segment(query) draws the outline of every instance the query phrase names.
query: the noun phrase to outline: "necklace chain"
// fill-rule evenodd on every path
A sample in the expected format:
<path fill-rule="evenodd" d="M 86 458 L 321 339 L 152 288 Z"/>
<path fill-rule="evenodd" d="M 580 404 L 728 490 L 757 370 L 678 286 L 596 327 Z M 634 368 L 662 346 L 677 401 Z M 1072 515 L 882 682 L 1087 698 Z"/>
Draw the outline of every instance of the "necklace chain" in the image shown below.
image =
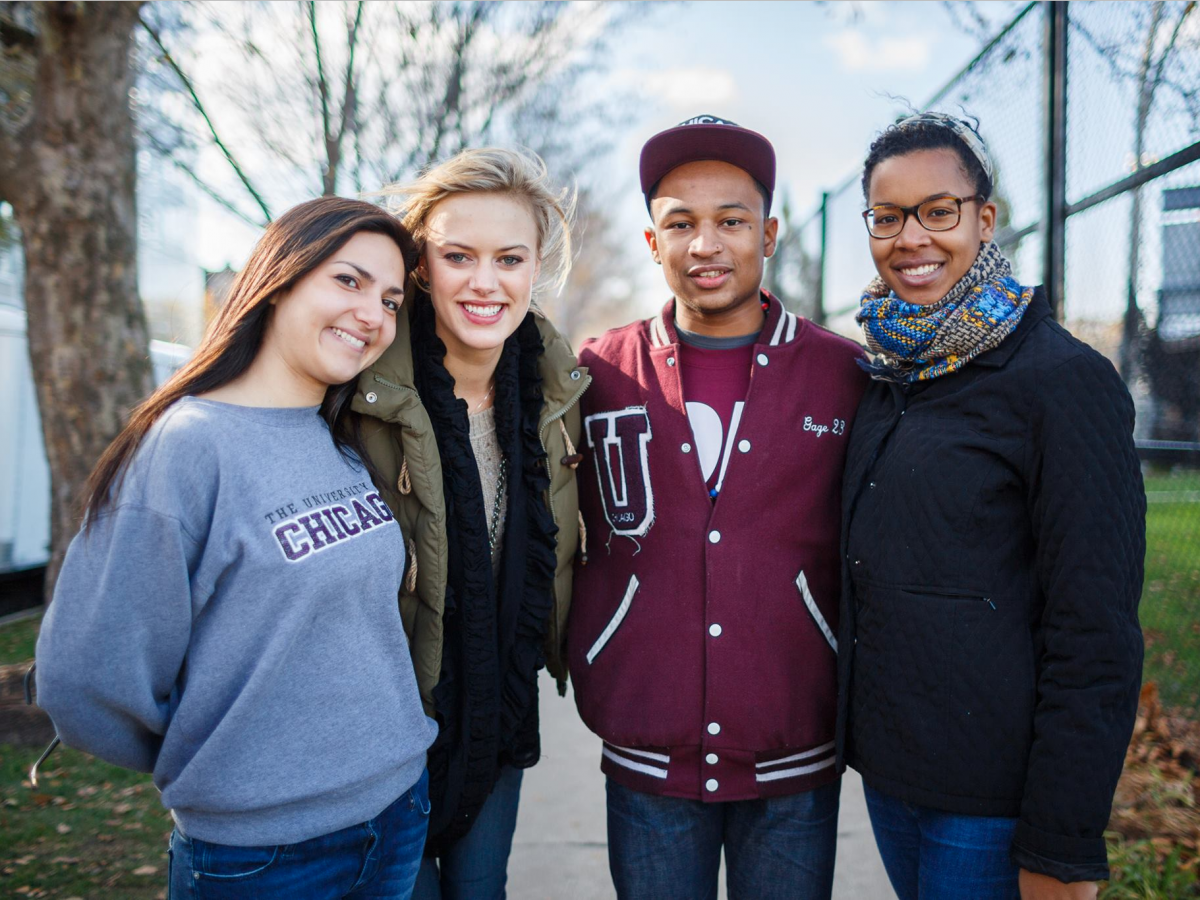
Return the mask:
<path fill-rule="evenodd" d="M 494 500 L 488 532 L 488 540 L 490 553 L 494 556 L 496 548 L 496 541 L 500 518 L 501 507 L 504 499 L 507 483 L 507 473 L 508 461 L 506 456 L 501 459 L 500 473 L 497 485 L 497 491 Z"/>
<path fill-rule="evenodd" d="M 483 406 L 491 395 L 495 387 L 495 379 L 493 378 L 492 382 L 487 391 L 476 407 L 470 412 L 473 414 L 481 410 Z"/>

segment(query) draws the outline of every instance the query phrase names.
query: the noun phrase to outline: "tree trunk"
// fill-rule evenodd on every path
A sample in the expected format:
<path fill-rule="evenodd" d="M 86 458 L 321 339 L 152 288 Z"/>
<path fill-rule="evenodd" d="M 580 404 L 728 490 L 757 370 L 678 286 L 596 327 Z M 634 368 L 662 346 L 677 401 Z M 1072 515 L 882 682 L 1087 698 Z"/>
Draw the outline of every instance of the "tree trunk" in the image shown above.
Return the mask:
<path fill-rule="evenodd" d="M 94 463 L 123 426 L 131 409 L 152 390 L 147 327 L 137 291 L 136 149 L 129 93 L 134 83 L 130 55 L 140 3 L 103 2 L 87 3 L 52 2 L 35 4 L 37 60 L 30 116 L 0 155 L 0 194 L 11 202 L 23 239 L 28 340 L 51 477 L 51 559 L 45 586 L 48 603 L 68 542 L 77 531 L 84 486 Z"/>

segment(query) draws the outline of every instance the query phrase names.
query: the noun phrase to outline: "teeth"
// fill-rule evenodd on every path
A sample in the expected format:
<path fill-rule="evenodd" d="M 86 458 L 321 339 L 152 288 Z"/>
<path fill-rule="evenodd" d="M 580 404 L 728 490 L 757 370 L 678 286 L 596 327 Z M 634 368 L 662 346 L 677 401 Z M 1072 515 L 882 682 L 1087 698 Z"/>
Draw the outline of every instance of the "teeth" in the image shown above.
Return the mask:
<path fill-rule="evenodd" d="M 361 349 L 365 346 L 365 341 L 357 338 L 338 328 L 334 327 L 331 329 L 336 336 L 353 347 Z"/>
<path fill-rule="evenodd" d="M 928 264 L 921 266 L 903 269 L 904 273 L 910 275 L 919 276 L 934 273 L 942 264 Z"/>
<path fill-rule="evenodd" d="M 474 315 L 482 317 L 491 317 L 497 315 L 503 307 L 499 304 L 484 306 L 469 304 L 463 304 L 466 310 Z"/>
<path fill-rule="evenodd" d="M 695 273 L 695 277 L 717 277 L 725 273 L 725 270 L 706 270 Z"/>

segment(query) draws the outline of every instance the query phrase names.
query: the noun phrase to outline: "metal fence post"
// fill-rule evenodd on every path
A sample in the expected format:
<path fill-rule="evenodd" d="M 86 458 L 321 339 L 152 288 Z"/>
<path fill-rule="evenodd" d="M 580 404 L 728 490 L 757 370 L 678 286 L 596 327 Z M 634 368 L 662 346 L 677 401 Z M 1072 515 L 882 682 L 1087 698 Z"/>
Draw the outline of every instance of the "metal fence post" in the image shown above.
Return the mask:
<path fill-rule="evenodd" d="M 824 326 L 826 317 L 825 298 L 825 274 L 828 214 L 830 193 L 823 190 L 820 208 L 820 248 L 818 261 L 813 320 L 816 324 Z"/>
<path fill-rule="evenodd" d="M 1068 3 L 1063 0 L 1048 0 L 1044 3 L 1045 23 L 1043 42 L 1045 63 L 1044 98 L 1046 121 L 1044 172 L 1045 178 L 1045 211 L 1043 217 L 1043 280 L 1051 307 L 1057 319 L 1064 318 L 1063 298 L 1065 275 L 1067 97 L 1067 51 Z"/>

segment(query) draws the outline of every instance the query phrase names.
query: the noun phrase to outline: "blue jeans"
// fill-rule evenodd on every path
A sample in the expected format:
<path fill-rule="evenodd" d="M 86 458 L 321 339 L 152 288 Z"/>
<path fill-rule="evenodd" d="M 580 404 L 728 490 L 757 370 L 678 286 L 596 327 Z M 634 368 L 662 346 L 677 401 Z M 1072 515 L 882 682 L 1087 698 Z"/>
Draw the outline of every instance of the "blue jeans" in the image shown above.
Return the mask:
<path fill-rule="evenodd" d="M 1010 859 L 1010 850 L 1017 819 L 956 814 L 911 804 L 882 793 L 864 784 L 867 806 L 876 842 L 890 881 L 900 900 L 1015 900 L 1019 899 L 1018 868 Z"/>
<path fill-rule="evenodd" d="M 409 897 L 417 874 L 426 834 L 430 809 L 427 771 L 412 788 L 372 820 L 295 844 L 275 846 L 234 846 L 212 843 L 186 836 L 176 828 L 169 841 L 169 900 L 330 900 L 347 897 L 356 900 L 392 900 Z"/>
<path fill-rule="evenodd" d="M 725 848 L 729 900 L 827 900 L 831 896 L 835 855 L 840 780 L 813 790 L 779 798 L 712 803 L 653 795 L 626 788 L 609 778 L 607 782 L 607 818 L 610 870 L 620 900 L 716 900 L 721 849 Z"/>
<path fill-rule="evenodd" d="M 445 855 L 438 858 L 426 857 L 422 862 L 412 900 L 503 900 L 506 896 L 507 866 L 516 825 L 523 770 L 511 767 L 503 767 L 494 788 L 468 833 L 456 842 Z"/>

